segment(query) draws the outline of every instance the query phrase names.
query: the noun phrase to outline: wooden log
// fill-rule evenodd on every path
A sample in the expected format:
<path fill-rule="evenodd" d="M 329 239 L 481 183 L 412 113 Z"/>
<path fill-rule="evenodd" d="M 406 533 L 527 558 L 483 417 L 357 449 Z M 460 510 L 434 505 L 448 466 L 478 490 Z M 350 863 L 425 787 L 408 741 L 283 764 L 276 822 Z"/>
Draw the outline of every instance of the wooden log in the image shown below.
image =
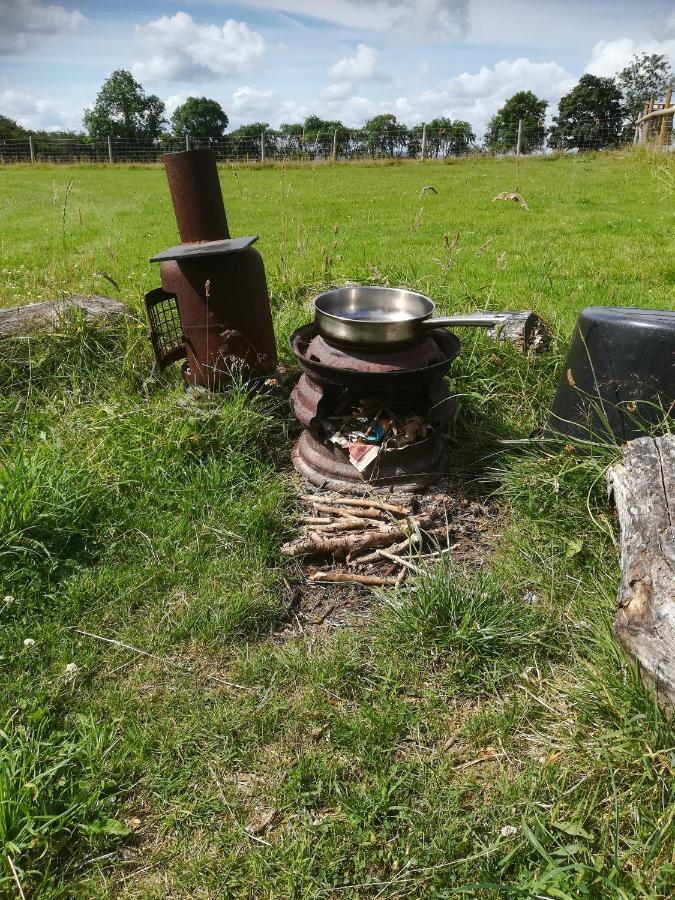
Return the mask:
<path fill-rule="evenodd" d="M 499 341 L 509 341 L 521 352 L 544 352 L 550 346 L 552 334 L 550 326 L 535 312 L 530 310 L 511 314 L 503 322 L 489 330 L 489 335 Z"/>
<path fill-rule="evenodd" d="M 675 435 L 666 435 L 658 438 L 640 438 L 628 443 L 624 450 L 623 462 L 615 464 L 608 472 L 608 486 L 617 508 L 621 531 L 621 580 L 614 623 L 614 633 L 621 645 L 638 660 L 643 676 L 655 685 L 660 702 L 669 710 L 675 709 Z"/>
<path fill-rule="evenodd" d="M 107 297 L 76 295 L 66 299 L 27 304 L 22 306 L 0 309 L 0 337 L 24 336 L 37 332 L 47 332 L 57 330 L 59 326 L 72 320 L 76 316 L 82 314 L 87 322 L 115 323 L 131 315 L 131 311 L 124 303 Z"/>

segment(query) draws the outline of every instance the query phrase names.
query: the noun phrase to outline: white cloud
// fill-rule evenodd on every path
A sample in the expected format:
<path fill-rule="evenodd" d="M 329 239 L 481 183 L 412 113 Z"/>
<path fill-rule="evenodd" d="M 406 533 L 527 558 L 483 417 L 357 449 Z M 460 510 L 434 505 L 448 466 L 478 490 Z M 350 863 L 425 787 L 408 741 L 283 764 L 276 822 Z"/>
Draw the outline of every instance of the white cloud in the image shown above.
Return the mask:
<path fill-rule="evenodd" d="M 627 66 L 634 55 L 644 52 L 663 54 L 675 61 L 675 38 L 660 41 L 656 40 L 639 41 L 628 37 L 610 41 L 602 40 L 596 43 L 592 50 L 591 57 L 585 71 L 598 76 L 611 77 Z M 675 13 L 669 21 L 672 25 L 675 34 Z"/>
<path fill-rule="evenodd" d="M 230 18 L 221 26 L 213 24 L 197 24 L 187 13 L 179 12 L 172 16 L 165 16 L 136 28 L 136 33 L 143 44 L 152 54 L 148 62 L 135 62 L 132 68 L 134 75 L 141 80 L 160 81 L 184 81 L 240 74 L 256 69 L 262 64 L 266 51 L 265 39 L 242 22 Z"/>
<path fill-rule="evenodd" d="M 470 0 L 322 0 L 321 4 L 313 0 L 248 0 L 254 5 L 296 13 L 321 19 L 352 28 L 371 29 L 384 32 L 394 30 L 404 32 L 407 38 L 414 35 L 441 40 L 456 40 L 467 32 Z"/>
<path fill-rule="evenodd" d="M 377 71 L 378 53 L 376 49 L 364 43 L 358 45 L 355 55 L 341 59 L 330 68 L 330 75 L 333 82 L 355 81 L 356 82 L 373 77 Z"/>
<path fill-rule="evenodd" d="M 279 92 L 272 90 L 260 90 L 247 85 L 243 85 L 234 91 L 229 101 L 223 104 L 230 119 L 230 123 L 233 128 L 241 124 L 253 121 L 266 121 L 273 127 L 277 127 L 283 122 L 297 122 L 302 121 L 315 110 L 315 106 L 310 107 L 284 98 Z"/>
<path fill-rule="evenodd" d="M 0 109 L 2 113 L 15 120 L 24 128 L 39 130 L 77 130 L 81 125 L 80 116 L 71 110 L 67 111 L 62 110 L 50 100 L 33 98 L 30 94 L 12 89 L 0 90 Z"/>
<path fill-rule="evenodd" d="M 278 97 L 273 90 L 260 90 L 244 85 L 237 89 L 233 94 L 230 108 L 234 114 L 240 115 L 247 115 L 264 113 L 268 114 L 278 99 Z"/>
<path fill-rule="evenodd" d="M 51 35 L 76 29 L 85 19 L 77 9 L 70 11 L 59 5 L 44 4 L 39 0 L 0 0 L 0 53 L 7 53 L 22 49 L 27 43 L 28 37 L 32 35 Z"/>
<path fill-rule="evenodd" d="M 362 82 L 368 80 L 377 80 L 384 81 L 389 80 L 388 75 L 380 68 L 378 50 L 366 44 L 362 43 L 357 46 L 355 55 L 339 59 L 329 70 L 330 83 L 321 93 L 322 99 L 329 101 L 338 101 L 345 100 L 354 94 L 358 85 Z"/>
<path fill-rule="evenodd" d="M 279 91 L 261 90 L 246 86 L 237 89 L 225 109 L 238 123 L 253 119 L 268 121 L 274 128 L 282 121 L 301 121 L 310 113 L 341 121 L 349 127 L 358 127 L 367 119 L 379 113 L 394 113 L 400 120 L 410 125 L 441 116 L 469 120 L 477 134 L 481 135 L 489 119 L 512 94 L 520 90 L 532 90 L 536 95 L 549 101 L 552 115 L 559 98 L 573 87 L 577 79 L 555 62 L 536 63 L 524 58 L 504 60 L 491 67 L 483 67 L 476 73 L 465 73 L 418 93 L 373 100 L 354 91 L 346 95 L 342 90 L 344 82 L 337 82 L 322 91 L 319 97 L 302 104 L 283 99 Z"/>
<path fill-rule="evenodd" d="M 561 66 L 553 62 L 538 63 L 522 57 L 515 60 L 501 60 L 492 67 L 483 66 L 476 74 L 466 72 L 452 78 L 443 84 L 415 95 L 398 97 L 389 106 L 400 118 L 408 123 L 444 116 L 469 120 L 478 134 L 482 132 L 490 118 L 511 95 L 521 90 L 530 90 L 554 106 L 562 95 L 570 90 L 576 82 L 575 78 Z"/>
<path fill-rule="evenodd" d="M 171 95 L 164 100 L 167 115 L 170 117 L 176 109 L 186 101 L 191 94 L 187 91 L 180 91 Z"/>

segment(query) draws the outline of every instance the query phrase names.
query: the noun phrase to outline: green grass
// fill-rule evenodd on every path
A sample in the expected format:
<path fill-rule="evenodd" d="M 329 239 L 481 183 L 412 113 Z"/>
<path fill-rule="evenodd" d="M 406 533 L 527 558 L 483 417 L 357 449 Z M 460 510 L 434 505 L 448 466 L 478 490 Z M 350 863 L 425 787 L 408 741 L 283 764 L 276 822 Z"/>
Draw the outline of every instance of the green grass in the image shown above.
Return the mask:
<path fill-rule="evenodd" d="M 342 278 L 410 285 L 430 294 L 443 310 L 534 308 L 553 321 L 556 337 L 552 354 L 533 360 L 470 332 L 452 378 L 461 399 L 455 460 L 468 479 L 483 479 L 505 508 L 506 522 L 494 556 L 477 574 L 449 564 L 432 566 L 397 593 L 373 594 L 374 616 L 367 628 L 279 641 L 271 636 L 287 615 L 296 571 L 278 550 L 289 533 L 294 494 L 287 476 L 292 425 L 283 398 L 233 393 L 196 402 L 185 398 L 177 374 L 150 379 L 151 356 L 142 319 L 106 332 L 77 322 L 59 334 L 4 343 L 0 363 L 0 894 L 18 895 L 8 856 L 28 897 L 44 897 L 551 897 L 670 897 L 675 889 L 675 734 L 608 630 L 619 577 L 615 524 L 605 502 L 603 473 L 617 448 L 597 446 L 592 454 L 499 442 L 524 438 L 544 420 L 565 345 L 579 309 L 588 304 L 675 306 L 673 165 L 645 155 L 618 155 L 523 161 L 520 179 L 531 212 L 491 198 L 516 186 L 514 160 L 466 160 L 447 164 L 222 169 L 222 181 L 232 233 L 258 232 L 272 296 L 279 346 L 308 315 L 307 301 L 316 287 Z M 177 240 L 165 180 L 159 168 L 1 168 L 0 304 L 4 306 L 84 291 L 119 296 L 140 312 L 142 293 L 159 281 L 146 257 Z"/>

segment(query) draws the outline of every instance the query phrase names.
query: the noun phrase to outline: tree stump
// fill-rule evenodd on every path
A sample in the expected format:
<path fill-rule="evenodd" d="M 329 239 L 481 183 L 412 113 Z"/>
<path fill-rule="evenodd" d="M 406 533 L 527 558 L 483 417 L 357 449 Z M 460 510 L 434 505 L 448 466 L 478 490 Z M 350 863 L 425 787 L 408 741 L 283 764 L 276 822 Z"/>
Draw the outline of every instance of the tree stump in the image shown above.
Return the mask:
<path fill-rule="evenodd" d="M 671 711 L 675 708 L 675 434 L 656 438 L 638 438 L 625 445 L 623 462 L 613 465 L 608 472 L 608 484 L 618 512 L 621 531 L 621 580 L 614 623 L 614 633 L 621 645 L 638 660 L 643 674 L 655 685 L 659 699 L 665 708 Z"/>
<path fill-rule="evenodd" d="M 73 319 L 75 315 L 83 314 L 86 321 L 90 322 L 94 321 L 112 323 L 131 315 L 129 308 L 122 302 L 107 297 L 75 295 L 67 299 L 41 302 L 15 307 L 0 309 L 0 338 L 16 336 L 24 336 L 36 332 L 54 331 L 61 325 Z"/>

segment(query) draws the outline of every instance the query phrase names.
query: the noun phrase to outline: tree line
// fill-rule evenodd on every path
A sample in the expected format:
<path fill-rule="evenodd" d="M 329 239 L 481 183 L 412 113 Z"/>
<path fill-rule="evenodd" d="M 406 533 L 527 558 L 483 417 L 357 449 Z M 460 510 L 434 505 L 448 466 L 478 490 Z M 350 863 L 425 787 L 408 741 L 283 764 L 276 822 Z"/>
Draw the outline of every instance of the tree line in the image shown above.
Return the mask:
<path fill-rule="evenodd" d="M 359 129 L 350 129 L 338 120 L 326 120 L 312 114 L 300 123 L 284 123 L 274 130 L 265 122 L 248 123 L 228 132 L 229 118 L 218 101 L 205 97 L 190 97 L 167 119 L 165 105 L 157 95 L 147 94 L 129 71 L 117 69 L 104 83 L 93 106 L 83 112 L 84 134 L 73 132 L 29 132 L 7 117 L 0 115 L 0 141 L 32 135 L 46 145 L 69 137 L 95 142 L 108 140 L 136 142 L 145 141 L 157 147 L 173 147 L 187 136 L 226 143 L 234 149 L 259 156 L 263 142 L 268 156 L 309 153 L 321 156 L 352 154 L 419 157 L 423 153 L 428 157 L 462 154 L 478 148 L 476 136 L 469 121 L 441 117 L 409 127 L 398 121 L 394 114 L 384 113 L 372 117 Z M 492 152 L 507 152 L 515 150 L 521 121 L 521 151 L 528 154 L 545 148 L 586 150 L 619 146 L 628 139 L 632 125 L 649 98 L 661 96 L 674 81 L 670 63 L 664 55 L 643 53 L 635 58 L 613 78 L 584 74 L 572 90 L 561 98 L 551 125 L 546 125 L 548 102 L 529 91 L 520 91 L 510 97 L 489 121 L 484 138 L 484 148 Z"/>

